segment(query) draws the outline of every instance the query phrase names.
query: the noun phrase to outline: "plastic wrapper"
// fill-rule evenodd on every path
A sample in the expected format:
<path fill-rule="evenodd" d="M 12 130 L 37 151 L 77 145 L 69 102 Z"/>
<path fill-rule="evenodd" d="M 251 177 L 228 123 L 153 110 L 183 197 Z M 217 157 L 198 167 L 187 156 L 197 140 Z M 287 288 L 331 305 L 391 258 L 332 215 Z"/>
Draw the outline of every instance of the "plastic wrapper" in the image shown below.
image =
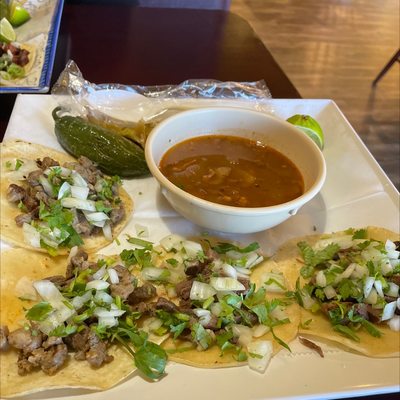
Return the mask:
<path fill-rule="evenodd" d="M 85 80 L 76 63 L 70 59 L 53 88 L 51 92 L 58 104 L 72 114 L 86 118 L 90 121 L 117 132 L 143 145 L 148 134 L 155 125 L 167 117 L 184 110 L 203 107 L 236 107 L 252 109 L 263 112 L 272 113 L 272 108 L 267 101 L 272 97 L 264 81 L 250 82 L 224 82 L 216 80 L 203 79 L 199 80 L 187 80 L 178 85 L 146 86 L 112 83 L 96 84 Z"/>

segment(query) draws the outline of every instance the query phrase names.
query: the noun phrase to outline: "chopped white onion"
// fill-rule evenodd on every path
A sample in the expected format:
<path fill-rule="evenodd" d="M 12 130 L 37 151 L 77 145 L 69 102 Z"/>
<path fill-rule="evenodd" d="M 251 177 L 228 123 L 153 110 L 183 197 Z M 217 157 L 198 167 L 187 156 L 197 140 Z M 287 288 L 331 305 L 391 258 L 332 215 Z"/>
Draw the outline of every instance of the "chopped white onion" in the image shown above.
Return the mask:
<path fill-rule="evenodd" d="M 392 282 L 388 282 L 389 287 L 387 292 L 386 293 L 387 296 L 393 297 L 397 298 L 399 295 L 399 287 L 396 283 Z"/>
<path fill-rule="evenodd" d="M 65 167 L 59 166 L 51 166 L 44 171 L 44 173 L 47 177 L 55 168 L 58 171 L 60 171 L 60 176 L 64 178 L 65 178 L 71 175 L 71 169 Z"/>
<path fill-rule="evenodd" d="M 96 211 L 96 209 L 95 202 L 91 200 L 87 200 L 79 199 L 71 197 L 66 197 L 61 199 L 61 205 L 66 208 L 76 208 L 81 210 L 90 211 Z"/>
<path fill-rule="evenodd" d="M 276 293 L 284 293 L 286 290 L 286 284 L 284 276 L 280 273 L 271 272 L 267 272 L 262 276 L 264 283 L 264 287 L 266 288 L 267 292 Z M 267 282 L 272 281 L 269 283 Z"/>
<path fill-rule="evenodd" d="M 233 267 L 236 269 L 238 277 L 248 277 L 251 273 L 252 272 L 248 269 L 242 267 L 236 266 Z"/>
<path fill-rule="evenodd" d="M 203 249 L 200 243 L 195 242 L 193 241 L 185 240 L 182 242 L 182 246 L 188 258 L 195 258 L 197 257 L 199 253 L 203 251 Z"/>
<path fill-rule="evenodd" d="M 355 264 L 355 268 L 351 275 L 351 278 L 356 279 L 360 279 L 365 277 L 368 276 L 368 269 L 366 266 L 358 264 Z"/>
<path fill-rule="evenodd" d="M 319 270 L 316 275 L 316 282 L 317 286 L 321 287 L 325 287 L 327 284 L 327 282 L 325 274 L 323 270 Z"/>
<path fill-rule="evenodd" d="M 195 315 L 199 318 L 199 322 L 203 327 L 208 325 L 210 323 L 212 315 L 210 311 L 205 309 L 194 309 L 193 311 Z"/>
<path fill-rule="evenodd" d="M 236 279 L 238 275 L 237 270 L 232 266 L 226 263 L 223 263 L 221 266 L 221 271 L 223 276 L 230 277 Z"/>
<path fill-rule="evenodd" d="M 282 306 L 278 306 L 272 310 L 270 314 L 275 318 L 278 320 L 283 320 L 287 318 L 288 318 L 287 314 L 284 307 Z"/>
<path fill-rule="evenodd" d="M 21 158 L 14 158 L 12 159 L 2 159 L 2 162 L 6 165 L 9 161 L 11 164 L 10 168 L 6 168 L 5 174 L 9 179 L 13 181 L 18 180 L 25 180 L 26 176 L 31 172 L 38 169 L 36 162 L 34 160 Z M 22 161 L 22 165 L 16 170 L 17 160 Z"/>
<path fill-rule="evenodd" d="M 245 266 L 243 266 L 247 269 L 250 269 L 262 262 L 264 259 L 262 256 L 256 253 L 250 253 L 252 254 L 248 255 Z"/>
<path fill-rule="evenodd" d="M 97 290 L 95 295 L 94 296 L 94 300 L 97 304 L 101 303 L 110 304 L 112 305 L 112 303 L 114 300 L 108 293 L 102 290 Z"/>
<path fill-rule="evenodd" d="M 333 287 L 334 286 L 328 285 L 323 290 L 327 299 L 331 299 L 335 297 L 336 297 L 337 293 Z"/>
<path fill-rule="evenodd" d="M 270 327 L 269 327 L 265 325 L 259 324 L 261 325 L 255 325 L 253 328 L 253 337 L 258 338 L 264 335 L 270 331 Z"/>
<path fill-rule="evenodd" d="M 77 172 L 76 171 L 72 171 L 71 174 L 73 181 L 74 185 L 76 186 L 87 187 L 87 183 L 85 179 Z"/>
<path fill-rule="evenodd" d="M 97 280 L 102 279 L 106 272 L 106 267 L 105 265 L 103 266 L 92 275 L 94 280 Z"/>
<path fill-rule="evenodd" d="M 340 235 L 342 236 L 331 237 L 326 239 L 322 239 L 317 242 L 314 247 L 315 250 L 320 250 L 325 248 L 330 244 L 337 244 L 342 249 L 344 249 L 352 247 L 355 242 L 352 238 L 352 235 Z"/>
<path fill-rule="evenodd" d="M 364 298 L 367 298 L 369 295 L 374 285 L 375 279 L 374 277 L 367 277 L 365 280 L 363 291 L 364 293 Z"/>
<path fill-rule="evenodd" d="M 344 279 L 346 279 L 350 277 L 354 271 L 357 264 L 353 263 L 351 263 L 341 274 L 341 278 Z"/>
<path fill-rule="evenodd" d="M 112 231 L 110 223 L 107 221 L 102 228 L 104 236 L 107 240 L 111 241 L 113 239 L 112 235 Z"/>
<path fill-rule="evenodd" d="M 383 276 L 387 276 L 389 274 L 393 271 L 394 266 L 392 262 L 396 260 L 391 260 L 387 259 L 387 260 L 381 263 L 380 266 L 381 272 Z"/>
<path fill-rule="evenodd" d="M 273 351 L 272 341 L 253 341 L 247 345 L 247 349 L 249 354 L 248 363 L 249 367 L 257 372 L 264 373 L 271 359 Z"/>
<path fill-rule="evenodd" d="M 86 200 L 89 194 L 89 189 L 88 187 L 78 186 L 72 185 L 74 186 L 70 186 L 71 194 L 72 197 L 83 200 Z"/>
<path fill-rule="evenodd" d="M 245 286 L 240 282 L 237 280 L 233 278 L 227 277 L 211 277 L 210 280 L 210 284 L 215 290 L 220 291 L 241 291 L 246 290 Z"/>
<path fill-rule="evenodd" d="M 376 290 L 378 295 L 383 298 L 384 296 L 383 290 L 383 286 L 381 280 L 377 279 L 376 281 L 375 279 L 374 286 Z"/>
<path fill-rule="evenodd" d="M 89 222 L 93 224 L 97 222 L 102 222 L 110 219 L 109 218 L 104 212 L 90 212 L 84 211 L 84 214 L 86 218 Z"/>
<path fill-rule="evenodd" d="M 391 319 L 395 315 L 396 305 L 397 307 L 396 301 L 392 301 L 394 302 L 387 303 L 384 308 L 383 311 L 381 319 L 381 321 L 383 321 Z"/>
<path fill-rule="evenodd" d="M 100 307 L 96 307 L 93 312 L 93 316 L 94 315 L 100 318 L 114 317 L 118 317 L 124 314 L 125 312 L 125 310 L 118 309 L 114 310 L 107 310 L 106 308 Z"/>
<path fill-rule="evenodd" d="M 59 190 L 57 199 L 59 200 L 64 197 L 69 197 L 67 196 L 71 194 L 71 186 L 66 180 L 61 186 Z"/>
<path fill-rule="evenodd" d="M 112 268 L 109 268 L 108 271 L 109 277 L 109 281 L 113 284 L 118 284 L 119 282 L 119 278 L 118 274 L 116 270 Z"/>
<path fill-rule="evenodd" d="M 302 292 L 301 297 L 303 303 L 303 307 L 308 310 L 312 308 L 316 302 L 308 293 L 303 294 Z"/>
<path fill-rule="evenodd" d="M 52 185 L 43 174 L 39 177 L 39 181 L 41 185 L 42 185 L 45 192 L 48 196 L 53 197 L 53 187 Z"/>
<path fill-rule="evenodd" d="M 27 223 L 23 223 L 23 231 L 24 241 L 33 247 L 37 248 L 41 248 L 40 243 L 41 237 L 39 232 L 31 225 Z"/>
<path fill-rule="evenodd" d="M 53 308 L 53 310 L 45 320 L 39 323 L 39 328 L 43 333 L 48 334 L 54 329 L 75 314 L 75 310 L 71 303 L 71 308 L 66 305 L 67 301 L 55 285 L 54 283 L 48 280 L 39 280 L 41 281 L 36 281 L 32 284 L 43 300 L 48 302 Z"/>
<path fill-rule="evenodd" d="M 251 328 L 243 325 L 238 324 L 234 324 L 233 326 L 232 324 L 232 331 L 234 335 L 234 336 L 238 337 L 238 341 L 240 345 L 245 346 L 247 346 L 252 340 L 253 336 L 253 332 Z"/>
<path fill-rule="evenodd" d="M 190 292 L 190 299 L 193 300 L 198 300 L 203 301 L 208 299 L 216 294 L 216 290 L 210 285 L 209 284 L 197 281 L 193 281 L 193 283 Z"/>
<path fill-rule="evenodd" d="M 15 287 L 15 292 L 16 296 L 25 300 L 36 300 L 37 298 L 37 293 L 33 285 L 33 282 L 26 276 L 22 276 L 18 281 Z"/>
<path fill-rule="evenodd" d="M 73 256 L 77 255 L 79 248 L 78 246 L 73 246 L 70 250 L 67 260 L 67 266 L 70 262 L 72 257 L 75 257 Z"/>
<path fill-rule="evenodd" d="M 182 243 L 184 240 L 184 238 L 178 235 L 172 234 L 167 236 L 160 240 L 160 245 L 168 252 L 169 252 L 173 249 L 175 249 L 179 251 L 182 247 Z"/>
<path fill-rule="evenodd" d="M 100 290 L 104 290 L 108 288 L 110 284 L 107 282 L 103 280 L 91 280 L 93 281 L 89 281 L 86 285 L 86 289 L 84 290 L 89 290 L 93 289 Z"/>
<path fill-rule="evenodd" d="M 218 301 L 217 303 L 213 303 L 210 308 L 212 314 L 218 317 L 222 311 L 222 306 Z"/>
<path fill-rule="evenodd" d="M 78 310 L 87 302 L 92 298 L 92 294 L 91 291 L 88 291 L 83 294 L 84 295 L 74 297 L 71 302 L 72 302 L 73 307 L 77 310 Z"/>
<path fill-rule="evenodd" d="M 400 331 L 400 316 L 398 315 L 394 315 L 387 323 L 390 329 L 394 331 Z"/>
<path fill-rule="evenodd" d="M 101 326 L 108 327 L 112 327 L 118 325 L 118 321 L 117 318 L 113 317 L 99 317 L 98 320 L 98 324 Z"/>
<path fill-rule="evenodd" d="M 141 271 L 142 277 L 145 280 L 156 281 L 158 280 L 163 281 L 167 280 L 170 276 L 170 274 L 171 274 L 169 270 L 164 268 L 146 267 Z"/>
<path fill-rule="evenodd" d="M 369 294 L 365 299 L 364 301 L 365 303 L 373 305 L 377 303 L 378 299 L 378 294 L 375 288 L 372 288 Z"/>

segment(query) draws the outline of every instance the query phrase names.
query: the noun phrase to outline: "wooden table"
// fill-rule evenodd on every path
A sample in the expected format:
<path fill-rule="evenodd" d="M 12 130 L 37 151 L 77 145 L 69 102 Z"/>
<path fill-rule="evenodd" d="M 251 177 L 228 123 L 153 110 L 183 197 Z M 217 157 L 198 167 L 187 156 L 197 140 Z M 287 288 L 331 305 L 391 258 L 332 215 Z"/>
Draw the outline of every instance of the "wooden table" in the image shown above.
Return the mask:
<path fill-rule="evenodd" d="M 274 98 L 300 98 L 299 93 L 265 47 L 248 23 L 240 17 L 232 13 L 218 10 L 163 9 L 143 8 L 127 5 L 99 5 L 66 4 L 63 12 L 52 79 L 53 85 L 69 59 L 73 59 L 81 70 L 85 78 L 92 82 L 101 83 L 117 82 L 127 84 L 155 85 L 162 84 L 176 84 L 190 78 L 211 78 L 226 81 L 253 81 L 264 79 L 269 87 Z M 2 94 L 0 112 L 0 132 L 3 137 L 16 96 Z"/>
<path fill-rule="evenodd" d="M 243 18 L 229 12 L 210 10 L 164 9 L 141 8 L 127 5 L 96 5 L 66 4 L 63 13 L 52 80 L 53 85 L 69 59 L 73 59 L 78 65 L 87 80 L 98 83 L 115 83 L 150 85 L 167 84 L 176 84 L 190 78 L 211 78 L 226 81 L 254 81 L 264 79 L 274 98 L 301 98 L 300 94 L 287 77 L 250 26 Z M 0 112 L 0 133 L 3 138 L 16 96 L 2 94 Z M 396 399 L 394 394 L 366 397 L 362 399 Z"/>

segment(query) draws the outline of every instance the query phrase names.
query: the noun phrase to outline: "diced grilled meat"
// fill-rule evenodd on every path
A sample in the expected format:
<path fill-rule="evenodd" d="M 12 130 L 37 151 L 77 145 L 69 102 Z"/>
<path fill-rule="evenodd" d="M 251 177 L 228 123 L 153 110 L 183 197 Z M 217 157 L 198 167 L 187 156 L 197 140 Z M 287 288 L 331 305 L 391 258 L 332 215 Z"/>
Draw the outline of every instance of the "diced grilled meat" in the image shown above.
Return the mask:
<path fill-rule="evenodd" d="M 107 344 L 100 339 L 96 334 L 96 333 L 89 328 L 86 328 L 80 332 L 74 334 L 68 338 L 68 343 L 76 353 L 75 352 L 74 358 L 78 360 L 87 360 L 91 366 L 98 368 L 105 363 L 111 362 L 113 359 L 113 357 L 107 354 Z"/>
<path fill-rule="evenodd" d="M 206 259 L 205 261 L 195 260 L 188 262 L 185 266 L 185 274 L 191 277 L 195 277 L 203 272 L 204 268 L 205 268 L 209 265 L 209 261 Z"/>
<path fill-rule="evenodd" d="M 136 311 L 144 315 L 154 316 L 155 314 L 156 306 L 155 308 L 156 303 L 154 302 L 149 303 L 145 302 L 141 302 L 133 306 L 132 307 L 132 311 Z"/>
<path fill-rule="evenodd" d="M 85 217 L 83 213 L 78 210 L 75 210 L 74 214 L 74 218 L 72 224 L 73 227 L 78 234 L 84 236 L 89 236 L 92 234 L 94 227 L 95 226 L 91 225 Z"/>
<path fill-rule="evenodd" d="M 40 168 L 44 171 L 50 167 L 58 166 L 61 165 L 57 161 L 52 159 L 52 158 L 46 156 L 42 159 L 37 159 L 36 162 L 39 167 Z"/>
<path fill-rule="evenodd" d="M 158 309 L 163 310 L 170 313 L 179 312 L 179 307 L 174 303 L 168 300 L 163 297 L 159 297 L 157 301 L 155 306 L 157 310 Z"/>
<path fill-rule="evenodd" d="M 110 287 L 111 295 L 115 297 L 116 296 L 120 296 L 122 300 L 126 300 L 130 294 L 134 291 L 134 286 L 132 282 L 132 276 L 128 269 L 121 265 L 117 265 L 112 268 L 117 272 L 119 279 L 119 284 L 111 284 Z"/>
<path fill-rule="evenodd" d="M 390 281 L 394 283 L 399 286 L 400 286 L 400 274 L 395 274 L 387 278 Z"/>
<path fill-rule="evenodd" d="M 32 219 L 31 213 L 26 213 L 28 214 L 20 214 L 15 217 L 15 221 L 17 225 L 17 226 L 22 227 L 24 223 L 28 223 L 32 222 L 33 218 Z"/>
<path fill-rule="evenodd" d="M 121 220 L 122 221 L 125 216 L 125 208 L 123 204 L 120 204 L 118 208 L 115 208 L 111 211 L 110 216 L 111 223 L 114 225 L 118 224 Z"/>
<path fill-rule="evenodd" d="M 26 195 L 26 190 L 22 187 L 18 185 L 14 184 L 10 184 L 7 190 L 6 197 L 9 202 L 14 203 L 18 203 L 24 199 Z"/>
<path fill-rule="evenodd" d="M 70 279 L 70 278 L 74 277 L 74 272 L 75 270 L 82 271 L 88 268 L 92 265 L 92 263 L 88 261 L 88 254 L 82 250 L 79 250 L 76 255 L 72 256 L 66 270 L 66 279 Z"/>
<path fill-rule="evenodd" d="M 322 348 L 313 342 L 303 337 L 299 337 L 299 339 L 300 343 L 301 343 L 307 347 L 317 352 L 320 356 L 320 357 L 324 358 L 324 354 L 323 353 Z"/>
<path fill-rule="evenodd" d="M 190 293 L 193 282 L 193 279 L 188 279 L 190 280 L 186 280 L 182 281 L 177 284 L 176 283 L 175 289 L 178 296 L 184 300 L 188 300 L 190 297 Z"/>
<path fill-rule="evenodd" d="M 40 185 L 39 177 L 44 176 L 43 173 L 44 172 L 40 169 L 37 170 L 31 171 L 26 178 L 28 184 L 32 187 L 34 187 Z"/>
<path fill-rule="evenodd" d="M 27 357 L 27 361 L 35 367 L 40 367 L 42 371 L 48 375 L 53 375 L 59 370 L 63 367 L 66 362 L 68 357 L 68 353 L 67 346 L 63 343 L 51 346 L 46 349 L 42 347 L 35 350 Z"/>
<path fill-rule="evenodd" d="M 8 350 L 9 346 L 8 339 L 9 331 L 8 327 L 4 325 L 5 326 L 0 326 L 0 351 L 4 351 Z"/>
<path fill-rule="evenodd" d="M 149 283 L 146 283 L 143 285 L 135 288 L 132 293 L 128 296 L 127 300 L 128 304 L 133 305 L 138 304 L 138 303 L 152 299 L 157 293 L 155 286 Z"/>
<path fill-rule="evenodd" d="M 42 347 L 45 349 L 49 348 L 49 347 L 61 344 L 63 344 L 63 342 L 62 337 L 54 336 L 49 336 L 51 337 L 47 337 L 47 339 L 42 343 Z"/>
<path fill-rule="evenodd" d="M 8 337 L 8 341 L 11 346 L 17 349 L 22 350 L 26 353 L 31 352 L 35 349 L 39 348 L 41 346 L 43 338 L 41 333 L 37 331 L 33 332 L 33 331 L 29 329 L 20 328 L 16 330 L 9 333 Z"/>

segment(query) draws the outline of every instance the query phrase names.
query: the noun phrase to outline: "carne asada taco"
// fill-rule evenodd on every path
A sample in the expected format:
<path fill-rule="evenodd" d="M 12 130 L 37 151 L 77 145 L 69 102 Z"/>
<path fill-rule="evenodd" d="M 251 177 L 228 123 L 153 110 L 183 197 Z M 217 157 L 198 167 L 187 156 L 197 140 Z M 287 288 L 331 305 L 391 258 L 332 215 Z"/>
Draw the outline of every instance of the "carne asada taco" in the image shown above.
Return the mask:
<path fill-rule="evenodd" d="M 80 246 L 87 251 L 94 251 L 107 245 L 118 235 L 125 225 L 132 212 L 133 206 L 132 200 L 122 187 L 119 178 L 105 176 L 88 158 L 80 157 L 77 161 L 68 155 L 40 145 L 19 141 L 12 141 L 1 144 L 1 236 L 5 241 L 18 246 L 48 252 L 52 255 L 65 254 L 74 246 Z"/>
<path fill-rule="evenodd" d="M 140 253 L 136 250 L 125 250 L 121 255 L 122 259 L 134 268 L 139 268 L 138 280 L 147 281 L 147 286 L 155 286 L 158 295 L 156 301 L 147 302 L 137 297 L 137 309 L 152 317 L 145 323 L 152 334 L 161 335 L 169 333 L 170 338 L 161 345 L 169 354 L 170 360 L 198 367 L 208 368 L 237 366 L 247 361 L 250 367 L 260 372 L 264 372 L 272 355 L 276 353 L 296 336 L 299 319 L 299 307 L 295 302 L 287 300 L 284 296 L 285 291 L 292 288 L 279 271 L 275 271 L 273 263 L 263 262 L 263 257 L 258 251 L 258 243 L 253 243 L 245 247 L 230 243 L 211 242 L 210 240 L 187 240 L 177 235 L 170 235 L 160 241 L 160 245 L 155 246 L 151 243 L 132 238 L 132 242 L 143 246 Z M 251 274 L 257 276 L 253 281 Z"/>
<path fill-rule="evenodd" d="M 148 340 L 146 333 L 136 326 L 141 314 L 133 309 L 127 301 L 128 293 L 145 292 L 127 269 L 119 263 L 117 257 L 100 258 L 91 262 L 86 252 L 73 250 L 67 265 L 67 257 L 54 257 L 24 249 L 11 249 L 1 253 L 1 270 L 0 387 L 1 396 L 9 397 L 57 388 L 85 388 L 95 390 L 104 390 L 113 386 L 137 369 L 143 375 L 151 379 L 157 379 L 163 374 L 167 358 L 166 353 L 156 344 Z"/>
<path fill-rule="evenodd" d="M 0 86 L 14 86 L 16 82 L 15 81 L 22 79 L 28 75 L 34 64 L 36 52 L 36 47 L 28 43 L 20 44 L 15 42 L 9 43 L 0 42 Z"/>
<path fill-rule="evenodd" d="M 277 263 L 288 271 L 294 280 L 299 275 L 296 289 L 292 294 L 302 306 L 300 334 L 335 342 L 349 350 L 373 357 L 394 357 L 400 355 L 400 310 L 399 289 L 400 283 L 399 234 L 378 227 L 369 227 L 361 230 L 349 230 L 329 235 L 318 235 L 290 241 L 281 248 L 276 258 Z"/>

